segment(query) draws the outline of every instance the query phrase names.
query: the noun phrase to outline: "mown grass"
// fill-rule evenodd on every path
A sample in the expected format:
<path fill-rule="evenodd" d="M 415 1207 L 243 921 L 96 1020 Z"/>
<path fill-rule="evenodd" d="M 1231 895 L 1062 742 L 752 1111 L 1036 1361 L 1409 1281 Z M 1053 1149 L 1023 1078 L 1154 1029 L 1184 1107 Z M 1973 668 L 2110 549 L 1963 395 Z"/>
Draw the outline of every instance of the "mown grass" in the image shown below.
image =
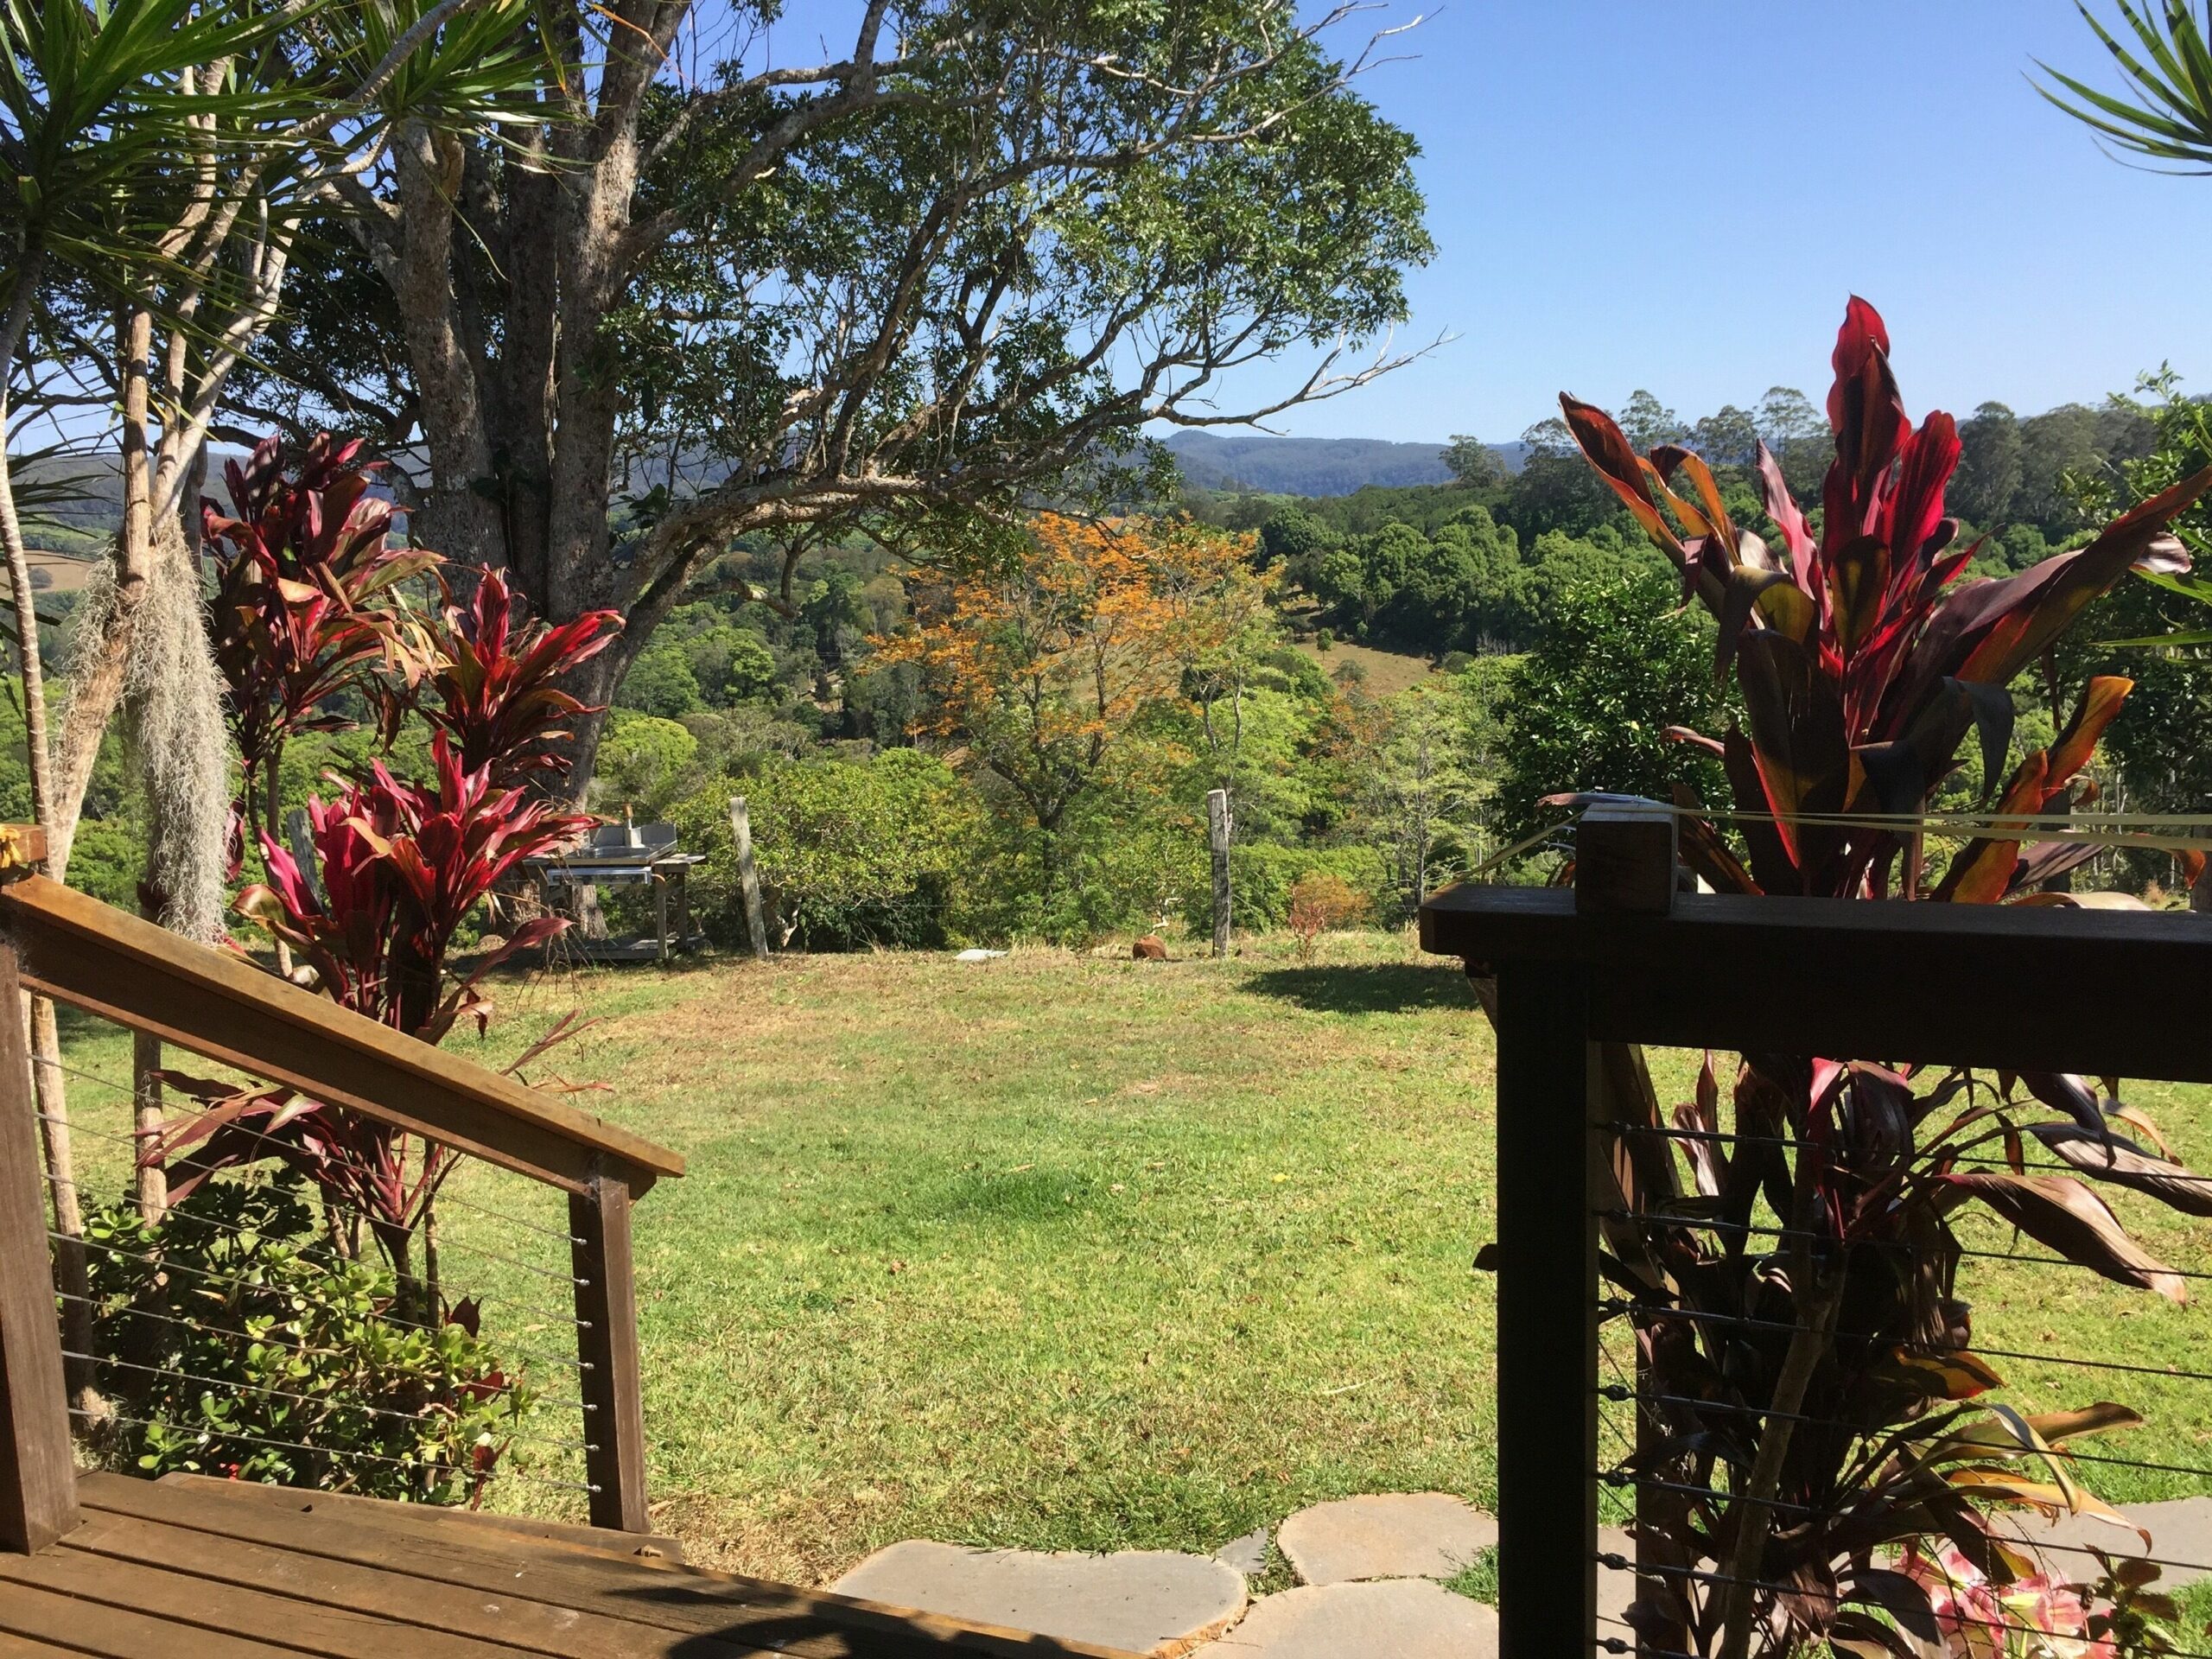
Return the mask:
<path fill-rule="evenodd" d="M 655 1514 L 702 1560 L 810 1582 L 901 1536 L 1060 1548 L 1213 1548 L 1313 1502 L 1363 1491 L 1437 1490 L 1494 1501 L 1492 1287 L 1470 1259 L 1492 1231 L 1491 1036 L 1455 964 L 1421 958 L 1404 938 L 1332 938 L 1312 967 L 1263 940 L 1232 961 L 1148 964 L 1034 950 L 980 966 L 894 953 L 601 972 L 508 985 L 491 1041 L 455 1045 L 500 1062 L 570 1006 L 600 1022 L 538 1067 L 607 1084 L 579 1103 L 685 1153 L 690 1175 L 657 1186 L 637 1211 Z M 1981 1346 L 2101 1358 L 2156 1372 L 2083 1374 L 2030 1361 L 1997 1361 L 2024 1405 L 2123 1400 L 2152 1421 L 2101 1450 L 2175 1465 L 2212 1467 L 2212 1387 L 2171 1373 L 2212 1368 L 2200 1313 L 2071 1271 L 1970 1262 L 1964 1277 Z M 564 1290 L 493 1257 L 561 1268 L 559 1245 L 469 1205 L 558 1229 L 560 1204 L 516 1178 L 474 1171 L 442 1213 L 448 1287 L 490 1289 L 486 1332 L 520 1349 L 562 1352 Z M 2206 1227 L 2123 1194 L 2114 1203 L 2151 1248 L 2180 1268 L 2212 1268 Z M 2212 1093 L 2151 1086 L 2135 1090 L 2196 1166 L 2212 1168 Z M 2212 1490 L 2187 1475 L 2084 1467 L 2087 1484 L 2120 1501 Z M 116 1039 L 73 1027 L 72 1061 L 114 1077 L 128 1068 Z M 573 1508 L 567 1494 L 518 1485 L 504 1502 Z M 534 1474 L 573 1477 L 573 1459 L 528 1447 Z M 571 1437 L 575 1414 L 547 1406 L 531 1432 Z M 1687 1088 L 1690 1056 L 1658 1060 L 1669 1096 Z M 1975 1224 L 1977 1247 L 2011 1249 L 2002 1229 Z M 563 1395 L 570 1379 L 541 1362 L 540 1384 Z"/>

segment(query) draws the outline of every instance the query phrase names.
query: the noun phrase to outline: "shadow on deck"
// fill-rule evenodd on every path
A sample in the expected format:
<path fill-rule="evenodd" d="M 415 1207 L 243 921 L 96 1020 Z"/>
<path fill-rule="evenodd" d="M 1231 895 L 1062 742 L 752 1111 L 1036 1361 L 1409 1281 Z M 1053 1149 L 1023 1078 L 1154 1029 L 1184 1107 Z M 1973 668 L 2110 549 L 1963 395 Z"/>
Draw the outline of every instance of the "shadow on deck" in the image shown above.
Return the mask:
<path fill-rule="evenodd" d="M 29 1556 L 0 1554 L 0 1659 L 73 1654 L 109 1659 L 269 1659 L 295 1654 L 335 1659 L 744 1659 L 771 1653 L 816 1659 L 924 1659 L 966 1654 L 1016 1659 L 1135 1659 L 1116 1649 L 995 1628 L 683 1566 L 636 1536 L 180 1475 L 153 1483 L 95 1472 L 79 1479 L 82 1522 L 56 1544 Z"/>

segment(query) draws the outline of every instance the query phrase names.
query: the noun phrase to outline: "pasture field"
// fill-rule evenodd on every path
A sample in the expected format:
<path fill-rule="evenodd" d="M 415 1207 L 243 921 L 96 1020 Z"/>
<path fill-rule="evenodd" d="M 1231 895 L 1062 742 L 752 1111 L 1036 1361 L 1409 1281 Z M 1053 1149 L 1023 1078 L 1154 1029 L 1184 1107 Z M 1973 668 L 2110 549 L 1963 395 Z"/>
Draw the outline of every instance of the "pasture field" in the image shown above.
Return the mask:
<path fill-rule="evenodd" d="M 603 1084 L 577 1102 L 684 1152 L 691 1170 L 640 1202 L 637 1244 L 656 1517 L 702 1561 L 810 1583 L 903 1536 L 1056 1548 L 1213 1548 L 1314 1501 L 1361 1491 L 1442 1489 L 1487 1505 L 1494 1495 L 1492 1290 L 1471 1258 L 1492 1231 L 1491 1034 L 1456 964 L 1421 957 L 1408 936 L 1327 938 L 1310 966 L 1266 938 L 1230 960 L 1150 963 L 1036 949 L 980 965 L 892 952 L 566 974 L 505 983 L 490 1040 L 452 1040 L 499 1064 L 570 1007 L 597 1022 L 531 1071 Z M 2207 1370 L 2204 1313 L 2075 1272 L 1974 1260 L 1961 1271 L 1980 1347 L 2096 1357 L 2148 1370 L 2086 1373 L 2006 1358 L 2007 1396 L 2031 1408 L 2119 1399 L 2152 1421 L 2100 1449 L 2178 1465 L 2212 1466 L 2212 1387 L 2171 1373 Z M 469 1171 L 440 1214 L 448 1289 L 487 1289 L 486 1333 L 535 1354 L 563 1351 L 565 1287 L 515 1266 L 564 1267 L 557 1244 L 516 1223 L 559 1226 L 556 1196 L 496 1172 Z M 2212 1096 L 2154 1085 L 2131 1091 L 2197 1167 L 2212 1169 Z M 2113 1203 L 2152 1251 L 2190 1270 L 2212 1268 L 2207 1227 L 2121 1193 Z M 2212 1491 L 2190 1476 L 2084 1466 L 2085 1484 L 2120 1501 Z M 87 1074 L 127 1075 L 128 1049 L 111 1033 L 71 1025 L 72 1062 Z M 1654 1057 L 1669 1100 L 1688 1093 L 1694 1056 Z M 569 1493 L 517 1485 L 503 1503 L 573 1510 Z M 1967 1242 L 1999 1252 L 2016 1245 L 1994 1223 L 1973 1222 Z M 574 1413 L 539 1410 L 544 1434 L 573 1435 Z M 550 1361 L 536 1374 L 549 1395 L 571 1392 Z M 531 1464 L 540 1477 L 574 1476 L 555 1452 Z"/>

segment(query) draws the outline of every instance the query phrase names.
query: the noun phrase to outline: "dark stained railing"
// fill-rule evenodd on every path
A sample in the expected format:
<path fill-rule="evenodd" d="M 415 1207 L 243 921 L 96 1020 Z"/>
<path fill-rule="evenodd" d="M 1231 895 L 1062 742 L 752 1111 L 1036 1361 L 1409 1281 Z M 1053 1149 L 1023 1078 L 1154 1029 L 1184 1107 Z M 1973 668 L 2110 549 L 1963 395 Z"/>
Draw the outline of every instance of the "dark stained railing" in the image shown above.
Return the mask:
<path fill-rule="evenodd" d="M 1676 892 L 1670 830 L 1660 836 L 1656 872 L 1649 821 L 1602 812 L 1581 826 L 1579 889 L 1454 887 L 1431 897 L 1419 915 L 1422 948 L 1465 962 L 1497 1033 L 1497 1323 L 1498 1587 L 1503 1659 L 1586 1659 L 1597 1650 L 1671 1653 L 1676 1644 L 1598 1630 L 1602 1324 L 1621 1309 L 1606 1306 L 1599 1273 L 1601 1219 L 1623 1202 L 1612 1165 L 1645 1046 L 1789 1054 L 1880 1057 L 1887 1060 L 2212 1084 L 2212 922 L 2190 917 L 2105 909 L 1704 895 Z M 1643 1376 L 1609 1396 L 1640 1399 Z M 1655 1558 L 1638 1539 L 1638 1566 L 1648 1576 Z"/>
<path fill-rule="evenodd" d="M 566 1226 L 537 1229 L 566 1245 L 567 1261 L 521 1271 L 568 1282 L 574 1311 L 547 1309 L 548 1321 L 573 1327 L 576 1357 L 556 1362 L 573 1373 L 586 1425 L 579 1439 L 593 1526 L 649 1533 L 640 1369 L 632 1256 L 632 1208 L 659 1177 L 683 1173 L 680 1156 L 480 1065 L 400 1034 L 229 955 L 196 944 L 29 872 L 42 851 L 35 832 L 7 826 L 0 839 L 0 1548 L 34 1552 L 70 1530 L 78 1520 L 69 1400 L 62 1344 L 49 1251 L 49 1195 L 40 1153 L 37 1099 L 22 1008 L 34 993 L 270 1083 L 283 1084 L 566 1194 Z"/>

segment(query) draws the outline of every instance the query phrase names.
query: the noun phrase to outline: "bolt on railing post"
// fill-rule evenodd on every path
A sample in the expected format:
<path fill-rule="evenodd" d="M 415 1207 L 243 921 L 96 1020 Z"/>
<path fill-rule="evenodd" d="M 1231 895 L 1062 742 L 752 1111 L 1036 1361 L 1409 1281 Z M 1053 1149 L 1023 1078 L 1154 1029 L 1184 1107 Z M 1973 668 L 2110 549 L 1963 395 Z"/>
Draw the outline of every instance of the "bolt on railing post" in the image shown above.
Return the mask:
<path fill-rule="evenodd" d="M 601 1528 L 640 1533 L 652 1531 L 646 1497 L 640 1367 L 631 1226 L 632 1188 L 622 1174 L 596 1171 L 588 1192 L 570 1194 L 569 1209 L 579 1359 L 582 1363 L 581 1396 L 587 1407 L 584 1435 L 591 1523 Z"/>
<path fill-rule="evenodd" d="M 0 1550 L 37 1552 L 74 1529 L 79 1519 L 36 1123 L 37 1109 L 26 1033 L 26 1008 L 15 948 L 0 939 Z"/>

